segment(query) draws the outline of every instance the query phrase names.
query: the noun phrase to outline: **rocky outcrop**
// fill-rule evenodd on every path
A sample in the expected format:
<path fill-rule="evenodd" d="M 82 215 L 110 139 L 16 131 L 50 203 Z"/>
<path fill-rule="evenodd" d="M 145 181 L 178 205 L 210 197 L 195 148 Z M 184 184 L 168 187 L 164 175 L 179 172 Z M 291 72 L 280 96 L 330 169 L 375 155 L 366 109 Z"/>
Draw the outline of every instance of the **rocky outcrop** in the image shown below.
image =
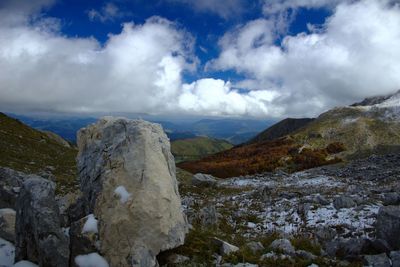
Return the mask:
<path fill-rule="evenodd" d="M 211 175 L 200 173 L 196 173 L 198 174 L 193 175 L 192 180 L 192 185 L 197 186 L 212 187 L 216 186 L 217 182 L 217 180 Z"/>
<path fill-rule="evenodd" d="M 15 219 L 16 215 L 15 210 L 6 208 L 7 209 L 0 209 L 0 238 L 2 238 L 6 240 L 11 242 L 15 242 Z"/>
<path fill-rule="evenodd" d="M 400 206 L 385 206 L 380 208 L 377 216 L 376 227 L 376 233 L 377 237 L 387 241 L 390 246 L 394 249 L 400 249 L 400 238 L 399 240 L 400 232 Z"/>
<path fill-rule="evenodd" d="M 159 125 L 139 120 L 105 117 L 95 124 L 80 130 L 78 134 L 78 142 L 79 152 L 77 160 L 81 190 L 83 194 L 83 205 L 87 214 L 93 213 L 99 221 L 99 237 L 101 244 L 100 251 L 105 257 L 111 266 L 156 266 L 156 256 L 159 252 L 173 248 L 183 244 L 185 235 L 187 231 L 187 224 L 181 209 L 181 202 L 176 182 L 174 158 L 170 152 L 169 140 Z"/>
<path fill-rule="evenodd" d="M 23 181 L 27 179 L 29 176 L 21 172 L 15 171 L 9 168 L 4 168 L 0 167 L 0 208 L 8 208 L 15 209 L 15 203 L 21 188 Z"/>
<path fill-rule="evenodd" d="M 16 260 L 28 260 L 39 263 L 40 266 L 56 266 L 61 267 L 69 265 L 69 238 L 63 233 L 59 216 L 59 210 L 55 198 L 55 184 L 52 182 L 37 176 L 32 176 L 23 183 L 20 194 L 17 200 L 16 205 Z"/>

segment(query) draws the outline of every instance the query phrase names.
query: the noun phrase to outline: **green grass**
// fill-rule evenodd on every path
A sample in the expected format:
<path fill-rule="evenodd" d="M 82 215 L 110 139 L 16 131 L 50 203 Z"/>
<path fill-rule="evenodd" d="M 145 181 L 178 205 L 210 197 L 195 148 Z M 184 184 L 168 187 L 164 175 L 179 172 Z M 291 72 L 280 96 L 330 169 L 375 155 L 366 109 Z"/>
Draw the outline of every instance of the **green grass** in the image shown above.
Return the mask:
<path fill-rule="evenodd" d="M 44 171 L 48 165 L 53 169 L 52 174 L 56 176 L 57 189 L 57 193 L 66 193 L 77 188 L 76 171 L 76 167 L 75 158 L 77 154 L 77 149 L 73 147 L 69 148 L 64 146 L 48 136 L 44 133 L 29 127 L 17 120 L 0 113 L 0 166 L 10 168 L 27 173 L 38 173 Z"/>
<path fill-rule="evenodd" d="M 224 140 L 215 139 L 207 137 L 197 137 L 193 138 L 186 139 L 173 141 L 171 145 L 172 154 L 174 155 L 177 162 L 195 160 L 199 159 L 205 156 L 217 153 L 222 151 L 227 150 L 234 146 L 228 142 Z"/>

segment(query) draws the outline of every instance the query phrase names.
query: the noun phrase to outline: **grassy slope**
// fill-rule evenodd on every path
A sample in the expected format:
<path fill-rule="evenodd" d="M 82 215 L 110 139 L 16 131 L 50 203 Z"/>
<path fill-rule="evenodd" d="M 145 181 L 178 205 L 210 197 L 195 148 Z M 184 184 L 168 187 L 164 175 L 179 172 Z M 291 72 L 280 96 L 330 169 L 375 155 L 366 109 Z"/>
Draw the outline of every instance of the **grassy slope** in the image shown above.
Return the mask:
<path fill-rule="evenodd" d="M 47 166 L 51 166 L 55 169 L 51 173 L 56 176 L 57 182 L 65 187 L 64 191 L 76 187 L 76 174 L 75 159 L 77 152 L 77 148 L 68 148 L 59 143 L 44 133 L 29 127 L 17 120 L 0 113 L 0 166 L 11 168 L 28 173 L 38 173 L 46 169 Z"/>
<path fill-rule="evenodd" d="M 196 137 L 187 139 L 173 141 L 171 144 L 171 149 L 176 161 L 178 162 L 182 161 L 195 160 L 208 155 L 213 154 L 229 149 L 234 146 L 228 142 L 224 140 L 215 139 L 207 137 Z"/>

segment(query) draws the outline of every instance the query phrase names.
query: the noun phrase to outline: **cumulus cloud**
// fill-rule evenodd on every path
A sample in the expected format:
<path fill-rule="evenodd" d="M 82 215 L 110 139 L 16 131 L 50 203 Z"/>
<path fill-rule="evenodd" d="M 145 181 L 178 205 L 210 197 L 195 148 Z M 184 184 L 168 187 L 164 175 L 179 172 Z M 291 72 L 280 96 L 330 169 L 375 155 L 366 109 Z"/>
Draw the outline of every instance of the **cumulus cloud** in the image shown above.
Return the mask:
<path fill-rule="evenodd" d="M 201 12 L 210 12 L 215 14 L 225 19 L 227 19 L 241 14 L 244 10 L 245 4 L 249 4 L 244 0 L 228 0 L 224 1 L 206 0 L 167 0 L 170 2 L 180 3 L 188 5 L 196 11 Z"/>
<path fill-rule="evenodd" d="M 220 41 L 222 51 L 219 57 L 210 63 L 209 67 L 220 70 L 227 70 L 232 69 L 244 75 L 248 78 L 235 86 L 247 85 L 254 89 L 258 88 L 278 93 L 278 97 L 268 107 L 274 111 L 274 107 L 284 107 L 282 115 L 300 116 L 305 115 L 315 115 L 323 110 L 336 105 L 342 105 L 371 95 L 390 93 L 400 87 L 400 32 L 400 9 L 399 5 L 384 1 L 366 0 L 352 3 L 342 3 L 337 6 L 331 16 L 322 27 L 310 27 L 312 33 L 302 33 L 295 36 L 286 36 L 279 47 L 274 42 L 273 22 L 267 19 L 261 19 L 250 22 L 238 29 L 225 35 Z"/>
<path fill-rule="evenodd" d="M 114 3 L 109 2 L 104 5 L 100 10 L 92 9 L 87 12 L 88 16 L 91 21 L 99 21 L 103 22 L 112 21 L 115 19 L 124 17 L 126 14 L 119 9 Z"/>

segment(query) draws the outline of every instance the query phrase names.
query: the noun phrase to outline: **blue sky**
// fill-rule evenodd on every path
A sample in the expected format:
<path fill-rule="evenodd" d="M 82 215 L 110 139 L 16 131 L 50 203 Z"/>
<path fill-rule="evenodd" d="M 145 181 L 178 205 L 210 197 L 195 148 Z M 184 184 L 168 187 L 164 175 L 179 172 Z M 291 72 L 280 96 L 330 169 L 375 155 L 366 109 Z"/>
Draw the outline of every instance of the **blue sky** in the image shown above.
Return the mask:
<path fill-rule="evenodd" d="M 102 1 L 62 0 L 3 0 L 0 5 L 0 105 L 3 111 L 24 113 L 37 112 L 79 114 L 136 113 L 207 116 L 274 118 L 315 116 L 335 106 L 347 105 L 366 97 L 390 93 L 400 88 L 400 6 L 393 0 L 219 0 L 153 0 L 106 0 Z"/>

